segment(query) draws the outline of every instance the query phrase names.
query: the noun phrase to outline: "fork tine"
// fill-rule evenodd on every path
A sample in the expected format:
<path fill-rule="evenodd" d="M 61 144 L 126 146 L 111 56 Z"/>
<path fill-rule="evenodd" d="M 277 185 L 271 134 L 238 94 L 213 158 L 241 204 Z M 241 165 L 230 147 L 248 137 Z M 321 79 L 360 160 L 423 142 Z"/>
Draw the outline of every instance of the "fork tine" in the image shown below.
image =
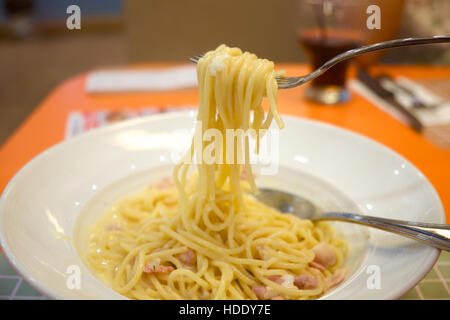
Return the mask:
<path fill-rule="evenodd" d="M 204 55 L 205 54 L 200 54 L 202 55 L 199 55 L 189 58 L 190 61 L 195 63 L 199 63 L 198 62 Z"/>
<path fill-rule="evenodd" d="M 282 84 L 288 84 L 292 82 L 293 80 L 290 78 L 278 78 L 277 76 L 276 80 L 279 85 Z"/>
<path fill-rule="evenodd" d="M 291 80 L 287 78 L 276 78 L 277 83 L 281 84 L 282 83 L 289 83 Z"/>
<path fill-rule="evenodd" d="M 276 80 L 279 88 L 282 89 L 288 89 L 293 87 L 298 86 L 299 82 L 300 81 L 304 78 L 302 77 L 276 77 Z"/>

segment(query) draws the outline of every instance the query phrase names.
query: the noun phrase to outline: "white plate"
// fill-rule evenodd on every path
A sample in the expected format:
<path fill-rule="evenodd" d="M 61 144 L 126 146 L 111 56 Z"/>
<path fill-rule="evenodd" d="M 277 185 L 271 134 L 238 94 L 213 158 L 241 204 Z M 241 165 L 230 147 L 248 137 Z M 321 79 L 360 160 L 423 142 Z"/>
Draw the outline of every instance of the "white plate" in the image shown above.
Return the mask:
<path fill-rule="evenodd" d="M 172 151 L 185 141 L 175 132 L 181 128 L 193 129 L 195 114 L 183 112 L 149 117 L 125 122 L 99 129 L 56 145 L 35 158 L 17 173 L 3 193 L 0 204 L 0 228 L 1 246 L 12 265 L 33 286 L 51 298 L 80 299 L 117 299 L 124 298 L 93 277 L 79 253 L 83 251 L 86 228 L 98 218 L 113 201 L 138 189 L 170 172 Z M 305 195 L 323 208 L 359 211 L 373 216 L 444 224 L 445 212 L 436 191 L 419 170 L 401 156 L 371 140 L 345 130 L 322 123 L 285 116 L 286 128 L 280 133 L 280 169 L 275 176 L 258 178 L 259 185 L 275 185 Z M 386 232 L 345 223 L 336 223 L 336 229 L 350 241 L 350 255 L 347 264 L 351 274 L 346 281 L 322 298 L 328 299 L 391 299 L 399 297 L 419 282 L 433 266 L 439 254 L 438 250 Z M 73 280 L 79 266 L 81 272 L 79 290 Z"/>

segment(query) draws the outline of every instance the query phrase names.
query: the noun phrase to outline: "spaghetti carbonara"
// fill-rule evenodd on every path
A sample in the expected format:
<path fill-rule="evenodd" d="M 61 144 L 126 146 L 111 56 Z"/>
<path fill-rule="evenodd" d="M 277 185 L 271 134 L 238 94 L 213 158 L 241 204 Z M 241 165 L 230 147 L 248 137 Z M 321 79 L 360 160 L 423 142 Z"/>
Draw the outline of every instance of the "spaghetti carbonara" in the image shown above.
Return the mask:
<path fill-rule="evenodd" d="M 120 294 L 133 299 L 315 299 L 345 279 L 345 271 L 342 267 L 346 252 L 346 243 L 333 235 L 333 230 L 324 222 L 313 223 L 290 214 L 283 214 L 257 201 L 252 194 L 257 192 L 249 159 L 249 136 L 242 141 L 244 164 L 238 163 L 236 155 L 224 143 L 212 154 L 228 161 L 191 164 L 186 158 L 175 167 L 173 177 L 150 186 L 138 194 L 119 200 L 90 231 L 87 261 L 98 277 Z M 278 74 L 273 63 L 247 52 L 221 45 L 216 50 L 208 52 L 198 63 L 199 100 L 198 121 L 202 123 L 202 132 L 211 129 L 219 130 L 225 136 L 226 130 L 268 129 L 273 119 L 281 129 L 284 125 L 276 109 L 278 88 L 275 78 Z M 261 104 L 264 97 L 268 99 L 270 108 L 266 116 Z M 193 143 L 187 155 L 198 153 Z M 207 141 L 202 143 L 200 152 L 212 143 Z M 256 153 L 261 135 L 256 135 Z"/>

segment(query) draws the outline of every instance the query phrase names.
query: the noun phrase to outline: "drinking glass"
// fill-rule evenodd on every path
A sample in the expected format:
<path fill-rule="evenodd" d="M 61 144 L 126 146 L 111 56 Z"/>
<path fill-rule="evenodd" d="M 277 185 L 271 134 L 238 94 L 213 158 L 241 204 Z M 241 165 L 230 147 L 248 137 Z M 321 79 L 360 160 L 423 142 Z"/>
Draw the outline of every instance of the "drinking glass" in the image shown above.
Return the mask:
<path fill-rule="evenodd" d="M 361 46 L 366 27 L 365 18 L 365 0 L 305 0 L 300 2 L 300 12 L 298 32 L 298 41 L 301 47 L 304 51 L 310 64 L 311 71 L 316 69 L 335 56 L 345 51 Z M 319 77 L 313 80 L 310 85 L 306 88 L 306 98 L 313 101 L 329 105 L 341 103 L 346 101 L 350 98 L 350 94 L 346 87 L 347 72 L 349 61 L 347 60 L 339 63 Z"/>

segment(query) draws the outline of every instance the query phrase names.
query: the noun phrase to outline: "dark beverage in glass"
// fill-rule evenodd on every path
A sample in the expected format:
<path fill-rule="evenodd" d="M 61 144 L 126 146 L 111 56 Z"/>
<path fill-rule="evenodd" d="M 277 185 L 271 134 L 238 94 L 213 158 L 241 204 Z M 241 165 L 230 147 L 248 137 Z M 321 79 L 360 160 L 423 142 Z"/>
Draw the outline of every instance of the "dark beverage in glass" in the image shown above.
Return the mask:
<path fill-rule="evenodd" d="M 298 0 L 299 7 L 297 40 L 307 57 L 310 65 L 310 71 L 315 70 L 332 58 L 341 53 L 360 46 L 367 32 L 366 21 L 366 12 L 368 0 Z M 345 86 L 348 66 L 351 62 L 347 60 L 334 66 L 321 76 L 317 78 L 307 85 L 305 93 L 307 99 L 327 105 L 336 104 L 349 100 L 350 95 Z"/>
<path fill-rule="evenodd" d="M 310 64 L 311 71 L 315 70 L 334 57 L 341 53 L 359 46 L 357 36 L 350 32 L 338 31 L 324 33 L 317 30 L 310 30 L 299 33 L 298 40 L 308 59 Z M 349 94 L 345 87 L 348 67 L 350 61 L 346 60 L 337 64 L 322 75 L 312 81 L 306 92 L 307 98 L 318 102 L 328 104 L 334 104 L 348 100 Z"/>

